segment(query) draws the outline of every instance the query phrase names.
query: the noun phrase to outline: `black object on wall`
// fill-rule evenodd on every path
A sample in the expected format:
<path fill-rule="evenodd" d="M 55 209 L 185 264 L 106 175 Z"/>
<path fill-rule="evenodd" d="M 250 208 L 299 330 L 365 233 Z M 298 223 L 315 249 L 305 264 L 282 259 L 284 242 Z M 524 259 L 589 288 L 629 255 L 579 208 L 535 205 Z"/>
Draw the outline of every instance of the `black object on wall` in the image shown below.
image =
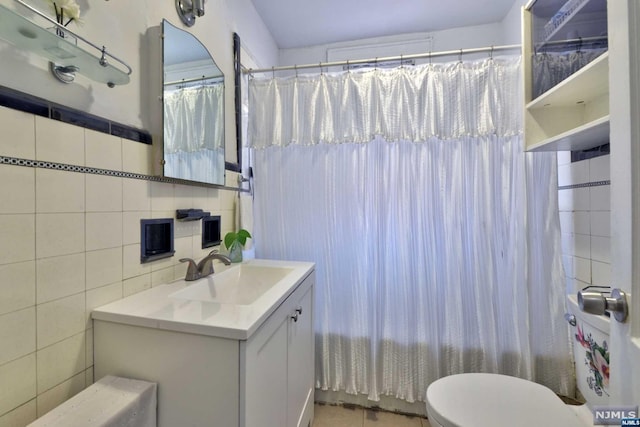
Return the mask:
<path fill-rule="evenodd" d="M 162 218 L 160 219 L 141 219 L 141 263 L 145 263 L 173 256 L 175 252 L 174 247 L 174 222 L 173 218 Z"/>
<path fill-rule="evenodd" d="M 202 219 L 210 216 L 210 212 L 204 211 L 201 209 L 196 209 L 193 208 L 189 209 L 180 209 L 176 210 L 176 218 L 181 221 L 193 221 Z"/>
<path fill-rule="evenodd" d="M 207 248 L 221 244 L 221 222 L 220 216 L 210 216 L 203 218 L 202 223 L 202 249 Z"/>
<path fill-rule="evenodd" d="M 234 69 L 235 99 L 236 148 L 237 156 L 237 163 L 225 162 L 225 169 L 240 173 L 242 170 L 241 166 L 242 144 L 242 99 L 241 92 L 242 76 L 241 53 L 240 54 L 241 46 L 240 38 L 237 33 L 233 33 L 233 47 Z"/>

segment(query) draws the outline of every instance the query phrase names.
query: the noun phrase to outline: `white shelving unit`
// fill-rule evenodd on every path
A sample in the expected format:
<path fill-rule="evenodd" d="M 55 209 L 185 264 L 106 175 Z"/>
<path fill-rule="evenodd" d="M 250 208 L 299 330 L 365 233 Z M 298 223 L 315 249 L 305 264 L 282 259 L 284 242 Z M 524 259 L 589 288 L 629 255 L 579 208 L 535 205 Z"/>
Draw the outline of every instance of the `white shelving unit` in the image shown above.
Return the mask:
<path fill-rule="evenodd" d="M 584 150 L 598 146 L 608 142 L 610 129 L 609 122 L 609 115 L 601 118 L 542 141 L 537 144 L 527 144 L 527 151 L 569 151 Z"/>
<path fill-rule="evenodd" d="M 524 127 L 525 131 L 525 150 L 530 151 L 571 151 L 588 149 L 609 143 L 609 54 L 605 53 L 566 79 L 536 98 L 532 100 L 532 13 L 525 9 L 523 19 L 523 34 L 525 101 Z"/>

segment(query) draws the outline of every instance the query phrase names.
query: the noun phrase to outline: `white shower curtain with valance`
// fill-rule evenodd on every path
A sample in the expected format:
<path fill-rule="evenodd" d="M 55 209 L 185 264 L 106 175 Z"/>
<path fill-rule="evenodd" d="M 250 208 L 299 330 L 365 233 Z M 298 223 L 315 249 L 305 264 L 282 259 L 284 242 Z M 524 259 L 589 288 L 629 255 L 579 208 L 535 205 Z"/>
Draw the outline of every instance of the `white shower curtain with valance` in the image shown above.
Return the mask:
<path fill-rule="evenodd" d="M 569 396 L 574 390 L 568 329 L 564 320 L 564 276 L 560 260 L 555 154 L 525 155 L 522 147 L 520 58 L 497 58 L 480 61 L 269 79 L 253 79 L 250 83 L 249 141 L 254 150 L 255 212 L 254 240 L 257 257 L 315 261 L 316 265 L 316 386 L 321 389 L 363 394 L 376 402 L 383 394 L 411 402 L 424 400 L 427 385 L 441 376 L 464 372 L 497 372 L 535 380 Z"/>

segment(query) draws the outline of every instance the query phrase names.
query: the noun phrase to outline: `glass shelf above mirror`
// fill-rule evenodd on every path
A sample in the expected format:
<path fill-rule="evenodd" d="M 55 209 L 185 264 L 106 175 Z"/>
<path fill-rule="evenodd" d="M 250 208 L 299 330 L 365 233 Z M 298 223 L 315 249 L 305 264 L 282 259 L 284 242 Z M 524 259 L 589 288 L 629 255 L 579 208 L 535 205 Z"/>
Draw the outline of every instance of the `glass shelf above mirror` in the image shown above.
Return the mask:
<path fill-rule="evenodd" d="M 124 62 L 107 52 L 105 48 L 101 48 L 68 30 L 30 6 L 20 1 L 15 0 L 21 5 L 43 17 L 51 23 L 51 28 L 44 28 L 7 7 L 0 5 L 0 37 L 20 49 L 34 53 L 52 62 L 52 69 L 56 67 L 63 70 L 79 73 L 97 82 L 105 83 L 110 87 L 127 84 L 130 80 L 131 68 Z M 76 44 L 79 42 L 84 43 L 89 47 L 96 50 L 94 55 Z M 119 67 L 112 65 L 112 59 L 119 63 Z"/>

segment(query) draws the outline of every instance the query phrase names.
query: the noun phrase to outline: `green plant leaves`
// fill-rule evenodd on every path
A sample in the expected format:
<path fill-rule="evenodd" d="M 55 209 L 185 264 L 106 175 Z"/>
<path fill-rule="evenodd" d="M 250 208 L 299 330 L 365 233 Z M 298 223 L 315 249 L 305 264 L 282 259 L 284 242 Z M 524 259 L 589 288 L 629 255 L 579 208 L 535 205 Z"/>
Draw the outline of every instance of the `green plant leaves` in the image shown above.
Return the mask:
<path fill-rule="evenodd" d="M 237 233 L 238 237 L 238 241 L 244 246 L 246 243 L 247 238 L 251 238 L 251 237 L 250 233 L 246 230 L 244 229 L 240 229 Z"/>
<path fill-rule="evenodd" d="M 236 242 L 243 246 L 246 244 L 246 239 L 252 237 L 248 231 L 244 229 L 241 229 L 236 232 L 229 232 L 225 235 L 224 240 L 224 244 L 228 251 L 235 242 Z"/>

